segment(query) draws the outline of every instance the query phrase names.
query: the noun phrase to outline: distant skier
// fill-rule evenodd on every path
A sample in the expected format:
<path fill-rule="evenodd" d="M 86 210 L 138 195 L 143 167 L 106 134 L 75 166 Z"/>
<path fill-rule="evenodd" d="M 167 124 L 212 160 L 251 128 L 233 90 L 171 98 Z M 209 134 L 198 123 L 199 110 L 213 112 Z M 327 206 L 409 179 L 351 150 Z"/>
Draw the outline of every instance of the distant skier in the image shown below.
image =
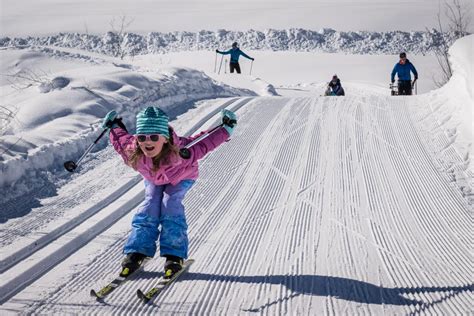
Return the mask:
<path fill-rule="evenodd" d="M 219 51 L 217 48 L 215 52 L 224 55 L 230 54 L 231 55 L 230 62 L 230 72 L 233 73 L 235 69 L 239 75 L 241 72 L 240 66 L 238 61 L 239 61 L 240 54 L 241 55 L 253 61 L 255 59 L 247 55 L 238 47 L 238 43 L 234 42 L 231 49 L 227 51 Z"/>
<path fill-rule="evenodd" d="M 136 135 L 129 134 L 115 111 L 109 112 L 104 118 L 103 127 L 111 128 L 110 139 L 114 148 L 122 157 L 126 164 L 140 173 L 144 177 L 145 191 L 145 197 L 132 221 L 132 230 L 123 250 L 126 255 L 122 263 L 123 269 L 121 275 L 127 275 L 138 269 L 146 257 L 154 257 L 156 250 L 156 240 L 160 237 L 160 256 L 166 257 L 165 270 L 165 277 L 170 277 L 182 268 L 184 259 L 188 257 L 188 243 L 187 226 L 184 207 L 182 203 L 185 195 L 194 183 L 198 176 L 198 161 L 211 151 L 226 141 L 233 132 L 233 126 L 225 125 L 212 133 L 206 138 L 189 148 L 191 157 L 188 161 L 179 156 L 179 149 L 189 143 L 197 137 L 178 137 L 172 127 L 168 125 L 168 115 L 158 107 L 148 107 L 137 114 Z M 227 110 L 222 111 L 223 118 L 237 119 L 234 113 Z"/>
<path fill-rule="evenodd" d="M 345 92 L 341 84 L 341 82 L 337 75 L 334 75 L 328 85 L 328 88 L 326 92 L 326 95 L 331 96 L 329 95 L 336 96 L 344 96 L 345 94 Z"/>
<path fill-rule="evenodd" d="M 402 52 L 399 56 L 401 60 L 397 63 L 396 63 L 392 71 L 391 75 L 391 79 L 392 85 L 395 81 L 395 74 L 398 74 L 398 95 L 412 95 L 412 89 L 413 85 L 418 78 L 418 74 L 416 69 L 412 63 L 406 58 L 406 53 Z M 413 72 L 414 76 L 414 82 L 411 81 L 411 73 L 409 72 Z"/>

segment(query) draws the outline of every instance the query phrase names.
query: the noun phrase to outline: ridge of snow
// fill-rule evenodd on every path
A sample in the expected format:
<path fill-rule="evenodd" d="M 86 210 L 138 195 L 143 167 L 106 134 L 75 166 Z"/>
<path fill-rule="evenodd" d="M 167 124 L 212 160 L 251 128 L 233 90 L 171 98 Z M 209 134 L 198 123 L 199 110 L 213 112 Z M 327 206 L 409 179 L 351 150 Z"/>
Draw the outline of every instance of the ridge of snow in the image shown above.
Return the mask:
<path fill-rule="evenodd" d="M 451 44 L 455 37 L 455 33 L 441 33 L 437 30 L 404 32 L 400 31 L 378 32 L 363 31 L 351 32 L 342 32 L 329 28 L 324 28 L 317 31 L 298 28 L 290 28 L 285 30 L 269 29 L 261 31 L 251 29 L 246 31 L 232 31 L 221 29 L 214 31 L 203 30 L 198 32 L 192 32 L 180 31 L 164 33 L 158 32 L 151 32 L 144 36 L 139 34 L 131 33 L 125 33 L 122 38 L 116 33 L 110 32 L 100 35 L 73 33 L 61 33 L 52 36 L 16 38 L 4 37 L 0 38 L 0 47 L 48 46 L 71 47 L 113 56 L 117 56 L 118 47 L 128 55 L 134 55 L 194 50 L 213 50 L 218 47 L 226 47 L 235 41 L 239 42 L 241 47 L 252 50 L 295 51 L 340 52 L 355 54 L 397 54 L 401 51 L 408 51 L 412 53 L 425 53 L 430 52 L 440 45 L 443 37 Z"/>
<path fill-rule="evenodd" d="M 267 82 L 264 80 L 260 78 L 257 77 L 252 79 L 252 81 L 260 87 L 260 95 L 265 96 L 279 96 L 279 95 L 275 88 L 272 84 Z"/>

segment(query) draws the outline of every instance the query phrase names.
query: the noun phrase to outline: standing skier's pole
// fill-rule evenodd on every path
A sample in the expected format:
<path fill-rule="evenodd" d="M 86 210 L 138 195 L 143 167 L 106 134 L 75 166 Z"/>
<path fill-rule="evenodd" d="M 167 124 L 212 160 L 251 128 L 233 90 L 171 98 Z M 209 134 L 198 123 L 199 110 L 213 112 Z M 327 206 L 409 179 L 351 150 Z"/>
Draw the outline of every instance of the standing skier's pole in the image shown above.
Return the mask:
<path fill-rule="evenodd" d="M 216 73 L 217 69 L 217 54 L 218 54 L 216 51 L 215 56 L 215 60 L 214 73 Z"/>
<path fill-rule="evenodd" d="M 227 71 L 227 59 L 225 59 L 224 65 L 225 69 L 224 67 L 224 72 L 226 75 Z"/>
<path fill-rule="evenodd" d="M 222 55 L 219 68 L 218 74 L 220 74 L 223 60 L 224 56 L 225 55 Z"/>
<path fill-rule="evenodd" d="M 85 156 L 89 153 L 96 144 L 103 136 L 109 129 L 110 128 L 105 128 L 102 132 L 96 139 L 86 150 L 83 154 L 78 160 L 77 162 L 71 161 L 66 161 L 64 164 L 65 169 L 70 172 L 73 172 L 77 167 Z"/>
<path fill-rule="evenodd" d="M 416 90 L 415 91 L 415 96 L 417 93 L 417 79 L 415 79 L 412 84 L 412 89 Z"/>
<path fill-rule="evenodd" d="M 253 59 L 251 62 L 251 66 L 249 74 L 250 76 L 252 72 L 253 63 Z"/>

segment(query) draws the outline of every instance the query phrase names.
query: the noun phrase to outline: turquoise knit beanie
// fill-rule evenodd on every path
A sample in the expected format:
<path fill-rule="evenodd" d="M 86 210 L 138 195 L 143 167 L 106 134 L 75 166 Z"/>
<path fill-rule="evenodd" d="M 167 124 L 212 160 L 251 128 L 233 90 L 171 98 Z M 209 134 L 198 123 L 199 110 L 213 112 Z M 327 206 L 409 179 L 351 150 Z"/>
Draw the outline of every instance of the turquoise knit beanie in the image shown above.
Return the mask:
<path fill-rule="evenodd" d="M 143 134 L 141 135 L 159 134 L 169 138 L 168 121 L 168 116 L 164 111 L 159 108 L 155 107 L 148 107 L 137 114 L 136 131 L 136 135 Z"/>

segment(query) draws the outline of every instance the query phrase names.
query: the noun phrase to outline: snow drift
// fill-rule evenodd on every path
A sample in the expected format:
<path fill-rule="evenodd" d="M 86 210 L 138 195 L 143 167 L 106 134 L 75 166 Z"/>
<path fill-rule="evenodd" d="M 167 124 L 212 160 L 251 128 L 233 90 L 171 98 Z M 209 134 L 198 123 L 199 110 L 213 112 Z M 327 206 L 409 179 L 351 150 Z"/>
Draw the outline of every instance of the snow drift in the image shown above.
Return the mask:
<path fill-rule="evenodd" d="M 473 77 L 474 35 L 469 35 L 458 40 L 452 45 L 449 51 L 449 57 L 453 72 L 452 76 L 445 86 L 426 95 L 420 96 L 427 106 L 415 111 L 421 125 L 426 142 L 430 145 L 432 154 L 451 178 L 459 187 L 472 206 L 474 202 L 474 165 L 472 159 L 474 152 L 472 147 L 474 122 L 473 112 L 474 102 L 473 92 L 474 82 Z"/>
<path fill-rule="evenodd" d="M 436 30 L 405 32 L 400 31 L 378 32 L 359 31 L 355 32 L 341 32 L 328 28 L 324 28 L 318 31 L 295 28 L 282 30 L 268 29 L 264 31 L 251 30 L 243 31 L 230 31 L 226 30 L 191 32 L 170 32 L 166 33 L 152 32 L 144 36 L 139 34 L 127 33 L 122 36 L 116 33 L 108 32 L 102 36 L 98 35 L 71 33 L 62 33 L 53 36 L 16 38 L 0 37 L 0 47 L 52 46 L 78 48 L 113 56 L 119 56 L 123 53 L 133 56 L 141 54 L 160 53 L 193 50 L 213 50 L 219 47 L 230 47 L 231 42 L 238 41 L 243 48 L 249 50 L 296 51 L 341 52 L 356 54 L 397 54 L 401 51 L 408 51 L 413 54 L 430 52 L 441 44 L 443 38 L 451 43 L 455 34 L 447 33 L 441 33 Z"/>

